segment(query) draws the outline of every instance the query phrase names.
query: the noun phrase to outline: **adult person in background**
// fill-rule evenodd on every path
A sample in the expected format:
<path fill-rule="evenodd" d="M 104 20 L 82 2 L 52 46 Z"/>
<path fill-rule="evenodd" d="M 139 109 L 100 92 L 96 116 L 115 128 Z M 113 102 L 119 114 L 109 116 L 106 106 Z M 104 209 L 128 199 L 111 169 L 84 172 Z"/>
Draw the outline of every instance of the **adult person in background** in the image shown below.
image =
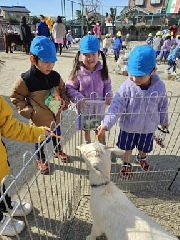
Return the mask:
<path fill-rule="evenodd" d="M 26 54 L 29 54 L 30 50 L 31 40 L 32 38 L 30 26 L 26 23 L 26 17 L 24 16 L 21 17 L 20 28 L 20 37 L 23 42 L 25 49 Z"/>
<path fill-rule="evenodd" d="M 62 18 L 59 16 L 57 16 L 57 20 L 56 21 L 53 25 L 52 34 L 54 41 L 56 49 L 56 52 L 58 52 L 58 48 L 59 48 L 59 52 L 61 56 L 62 51 L 62 47 L 64 43 L 63 38 L 65 38 L 66 31 L 65 28 L 64 24 L 62 22 Z"/>
<path fill-rule="evenodd" d="M 94 36 L 95 36 L 100 40 L 101 40 L 102 32 L 102 27 L 100 21 L 98 21 L 94 27 L 93 30 Z"/>
<path fill-rule="evenodd" d="M 45 16 L 44 15 L 40 15 L 40 22 L 37 28 L 37 35 L 42 36 L 50 37 L 50 32 L 48 26 L 45 21 Z"/>
<path fill-rule="evenodd" d="M 169 29 L 172 33 L 171 37 L 172 36 L 173 38 L 177 38 L 176 37 L 178 33 L 178 24 L 177 23 L 174 25 L 169 27 Z"/>

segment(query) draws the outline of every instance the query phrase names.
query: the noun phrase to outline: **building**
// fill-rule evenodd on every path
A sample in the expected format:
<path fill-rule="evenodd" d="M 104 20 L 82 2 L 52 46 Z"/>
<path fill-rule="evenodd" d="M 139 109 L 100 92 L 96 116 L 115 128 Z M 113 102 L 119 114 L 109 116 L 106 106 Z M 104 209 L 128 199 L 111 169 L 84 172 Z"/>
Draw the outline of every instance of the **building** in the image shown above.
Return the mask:
<path fill-rule="evenodd" d="M 7 20 L 12 19 L 16 19 L 17 21 L 21 21 L 20 20 L 22 16 L 26 16 L 27 21 L 29 18 L 30 11 L 24 6 L 0 6 L 0 16 L 1 16 L 5 19 Z"/>
<path fill-rule="evenodd" d="M 154 14 L 158 13 L 162 13 L 166 9 L 168 2 L 168 0 L 129 0 L 129 8 L 134 7 L 136 6 L 141 8 L 146 11 L 150 12 Z"/>

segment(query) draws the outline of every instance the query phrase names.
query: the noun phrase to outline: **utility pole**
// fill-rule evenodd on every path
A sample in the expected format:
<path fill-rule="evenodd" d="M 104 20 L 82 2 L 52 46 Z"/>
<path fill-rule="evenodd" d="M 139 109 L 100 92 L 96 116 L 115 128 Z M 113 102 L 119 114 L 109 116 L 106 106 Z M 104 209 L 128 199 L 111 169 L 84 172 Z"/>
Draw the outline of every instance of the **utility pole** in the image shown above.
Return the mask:
<path fill-rule="evenodd" d="M 81 16 L 82 14 L 81 23 L 81 38 L 84 34 L 84 27 L 83 20 L 84 22 L 83 16 L 84 4 L 83 0 L 81 0 Z"/>

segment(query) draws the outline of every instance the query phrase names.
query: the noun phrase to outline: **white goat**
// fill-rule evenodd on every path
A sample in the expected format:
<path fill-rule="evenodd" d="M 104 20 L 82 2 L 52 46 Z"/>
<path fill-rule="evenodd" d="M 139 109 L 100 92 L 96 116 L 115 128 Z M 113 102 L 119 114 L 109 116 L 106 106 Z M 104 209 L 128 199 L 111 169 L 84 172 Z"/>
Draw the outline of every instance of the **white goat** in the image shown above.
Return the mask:
<path fill-rule="evenodd" d="M 177 238 L 166 231 L 162 227 L 152 220 L 144 213 L 135 206 L 126 196 L 121 190 L 116 187 L 114 183 L 110 181 L 111 153 L 105 146 L 99 143 L 92 143 L 90 144 L 85 144 L 78 147 L 80 150 L 85 161 L 90 171 L 89 174 L 89 178 L 91 186 L 91 191 L 90 206 L 91 212 L 93 219 L 93 224 L 90 235 L 85 238 L 88 240 L 94 240 L 104 232 L 106 236 L 109 240 L 177 240 Z"/>

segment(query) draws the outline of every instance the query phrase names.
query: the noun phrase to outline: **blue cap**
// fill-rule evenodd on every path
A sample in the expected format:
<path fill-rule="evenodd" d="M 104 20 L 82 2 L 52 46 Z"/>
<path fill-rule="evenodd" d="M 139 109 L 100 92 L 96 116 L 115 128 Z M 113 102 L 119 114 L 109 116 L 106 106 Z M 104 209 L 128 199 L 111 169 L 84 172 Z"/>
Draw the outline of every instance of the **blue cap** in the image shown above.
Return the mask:
<path fill-rule="evenodd" d="M 144 76 L 149 74 L 152 72 L 156 65 L 156 53 L 154 49 L 151 46 L 147 45 L 141 45 L 143 46 L 138 46 L 133 49 L 130 53 L 129 58 L 128 56 L 127 70 L 129 75 L 134 76 Z"/>
<path fill-rule="evenodd" d="M 57 61 L 56 55 L 56 51 L 54 43 L 48 38 L 44 36 L 36 36 L 33 40 L 31 44 L 30 51 L 32 54 L 36 56 L 41 60 L 45 62 L 48 62 L 53 63 Z"/>
<path fill-rule="evenodd" d="M 87 35 L 83 37 L 80 41 L 80 52 L 83 53 L 95 53 L 99 51 L 100 49 L 100 42 L 98 38 L 92 35 Z"/>

